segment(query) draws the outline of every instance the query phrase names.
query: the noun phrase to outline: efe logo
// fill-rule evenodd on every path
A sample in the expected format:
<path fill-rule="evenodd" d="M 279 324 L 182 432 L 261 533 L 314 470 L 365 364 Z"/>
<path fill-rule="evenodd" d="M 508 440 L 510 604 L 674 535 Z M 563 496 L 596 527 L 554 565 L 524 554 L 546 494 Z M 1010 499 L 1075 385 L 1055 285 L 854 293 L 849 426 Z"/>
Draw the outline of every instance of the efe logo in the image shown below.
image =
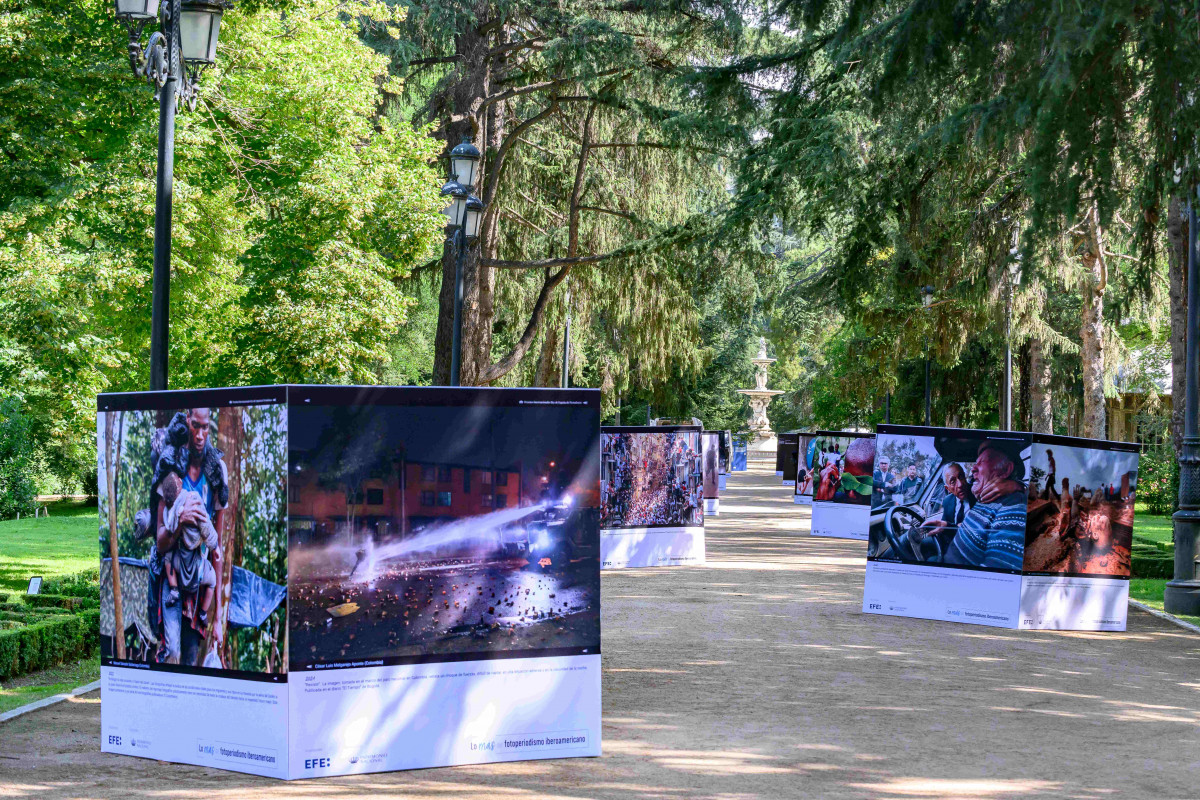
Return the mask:
<path fill-rule="evenodd" d="M 322 758 L 306 759 L 305 762 L 305 769 L 308 770 L 320 768 L 327 768 L 331 767 L 331 759 L 327 757 Z"/>
<path fill-rule="evenodd" d="M 121 746 L 122 742 L 121 736 L 117 735 L 108 735 L 108 745 Z"/>

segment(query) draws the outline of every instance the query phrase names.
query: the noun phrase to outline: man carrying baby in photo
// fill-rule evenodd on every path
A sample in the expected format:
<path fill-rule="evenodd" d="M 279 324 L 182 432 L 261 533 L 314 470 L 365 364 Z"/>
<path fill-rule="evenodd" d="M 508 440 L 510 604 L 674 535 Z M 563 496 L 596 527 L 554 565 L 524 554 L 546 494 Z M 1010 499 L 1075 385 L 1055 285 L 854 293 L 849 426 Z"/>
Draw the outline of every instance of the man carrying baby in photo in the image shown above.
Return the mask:
<path fill-rule="evenodd" d="M 168 663 L 199 666 L 200 645 L 215 611 L 214 604 L 222 557 L 218 534 L 229 495 L 227 472 L 222 453 L 210 443 L 211 413 L 208 408 L 194 408 L 176 414 L 167 429 L 167 440 L 157 464 L 152 499 L 157 525 L 156 548 L 162 559 L 167 586 L 162 594 L 164 658 Z"/>

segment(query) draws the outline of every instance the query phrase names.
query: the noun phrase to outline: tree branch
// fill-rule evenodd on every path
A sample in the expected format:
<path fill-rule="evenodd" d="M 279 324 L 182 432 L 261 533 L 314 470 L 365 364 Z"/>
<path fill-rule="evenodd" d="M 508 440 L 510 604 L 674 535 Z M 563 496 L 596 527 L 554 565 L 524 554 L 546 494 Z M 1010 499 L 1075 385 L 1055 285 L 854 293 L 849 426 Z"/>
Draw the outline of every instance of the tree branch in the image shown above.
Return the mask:
<path fill-rule="evenodd" d="M 568 84 L 577 83 L 585 80 L 617 74 L 621 70 L 613 68 L 589 75 L 579 76 L 574 76 L 546 81 L 515 88 L 492 95 L 483 100 L 480 110 L 497 102 L 540 91 L 554 89 Z"/>
<path fill-rule="evenodd" d="M 499 269 L 534 269 L 592 264 L 627 255 L 628 251 L 624 248 L 604 254 L 575 257 L 566 257 L 527 261 L 491 259 L 481 259 L 481 263 L 487 266 Z"/>
<path fill-rule="evenodd" d="M 565 279 L 573 267 L 564 266 L 559 272 L 553 274 L 547 268 L 545 281 L 536 301 L 526 328 L 521 337 L 510 352 L 498 362 L 489 365 L 479 376 L 479 385 L 488 384 L 504 376 L 520 362 L 528 351 L 543 317 L 547 303 L 555 287 Z"/>

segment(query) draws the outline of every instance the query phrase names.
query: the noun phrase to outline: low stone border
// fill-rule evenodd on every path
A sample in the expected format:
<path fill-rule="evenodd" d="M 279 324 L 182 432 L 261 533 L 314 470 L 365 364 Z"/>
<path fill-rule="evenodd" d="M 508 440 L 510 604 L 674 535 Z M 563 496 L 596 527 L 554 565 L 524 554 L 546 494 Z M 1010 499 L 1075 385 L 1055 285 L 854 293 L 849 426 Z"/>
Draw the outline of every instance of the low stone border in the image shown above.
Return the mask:
<path fill-rule="evenodd" d="M 1167 621 L 1192 632 L 1200 634 L 1200 626 L 1195 625 L 1166 612 L 1157 610 L 1138 601 L 1130 599 L 1129 604 L 1134 607 L 1147 612 L 1154 616 Z"/>
<path fill-rule="evenodd" d="M 76 688 L 69 692 L 51 696 L 0 714 L 0 724 L 25 714 L 101 688 L 101 682 L 98 680 Z"/>

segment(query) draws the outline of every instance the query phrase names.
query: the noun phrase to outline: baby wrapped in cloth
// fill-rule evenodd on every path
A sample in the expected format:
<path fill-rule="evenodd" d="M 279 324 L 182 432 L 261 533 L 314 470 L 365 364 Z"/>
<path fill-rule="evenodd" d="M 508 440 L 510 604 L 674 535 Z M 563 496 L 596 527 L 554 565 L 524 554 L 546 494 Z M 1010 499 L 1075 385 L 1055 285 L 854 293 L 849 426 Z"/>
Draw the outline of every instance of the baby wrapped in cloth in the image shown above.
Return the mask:
<path fill-rule="evenodd" d="M 199 622 L 207 624 L 207 612 L 211 604 L 216 584 L 216 574 L 210 561 L 205 557 L 202 547 L 221 555 L 218 535 L 205 509 L 203 500 L 197 492 L 183 489 L 181 479 L 176 473 L 170 473 L 160 483 L 160 491 L 167 509 L 164 515 L 165 528 L 179 532 L 175 545 L 164 557 L 170 593 L 167 602 L 168 607 L 178 602 L 181 592 L 197 594 Z M 190 507 L 199 510 L 202 518 L 198 524 L 184 524 L 181 519 L 184 510 Z"/>

